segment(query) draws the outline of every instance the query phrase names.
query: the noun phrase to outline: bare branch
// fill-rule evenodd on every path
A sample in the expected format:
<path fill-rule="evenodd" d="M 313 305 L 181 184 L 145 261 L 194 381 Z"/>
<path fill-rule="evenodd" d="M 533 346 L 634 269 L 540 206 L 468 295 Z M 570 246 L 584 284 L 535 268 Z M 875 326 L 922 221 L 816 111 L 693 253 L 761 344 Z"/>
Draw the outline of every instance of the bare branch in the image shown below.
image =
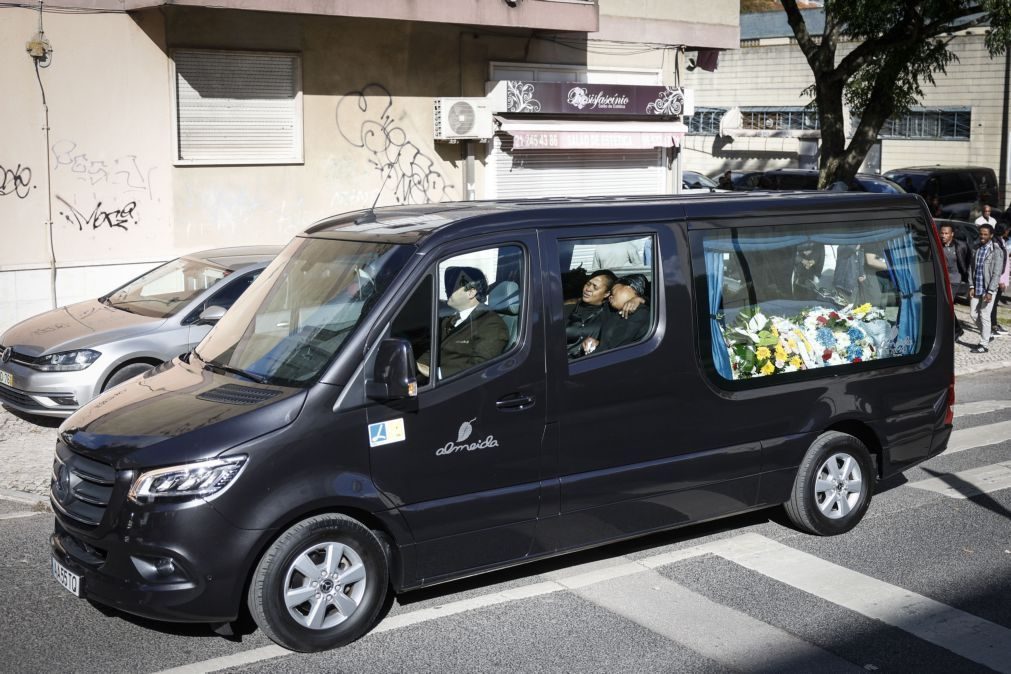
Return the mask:
<path fill-rule="evenodd" d="M 788 21 L 801 49 L 812 68 L 816 68 L 818 46 L 808 30 L 806 23 L 800 10 L 797 5 L 796 0 L 782 0 L 783 7 L 787 15 Z"/>

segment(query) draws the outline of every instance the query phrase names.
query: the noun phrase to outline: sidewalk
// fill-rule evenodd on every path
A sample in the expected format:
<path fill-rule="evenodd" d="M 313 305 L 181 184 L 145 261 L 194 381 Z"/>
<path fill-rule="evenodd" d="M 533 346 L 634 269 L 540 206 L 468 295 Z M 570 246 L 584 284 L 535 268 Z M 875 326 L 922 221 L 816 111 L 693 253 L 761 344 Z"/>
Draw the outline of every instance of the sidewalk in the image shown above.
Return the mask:
<path fill-rule="evenodd" d="M 0 472 L 0 498 L 5 498 L 4 490 L 44 496 L 48 495 L 54 448 L 60 419 L 45 420 L 45 425 L 36 425 L 19 418 L 0 408 L 0 456 L 4 458 Z M 979 342 L 979 334 L 969 321 L 968 306 L 956 304 L 956 315 L 963 323 L 965 330 L 961 343 L 955 344 L 955 374 L 960 376 L 982 371 L 1011 367 L 1011 336 L 997 337 L 990 345 L 989 353 L 976 355 L 970 352 L 970 348 Z M 1011 306 L 1005 304 L 1000 307 L 999 320 L 1011 330 Z"/>

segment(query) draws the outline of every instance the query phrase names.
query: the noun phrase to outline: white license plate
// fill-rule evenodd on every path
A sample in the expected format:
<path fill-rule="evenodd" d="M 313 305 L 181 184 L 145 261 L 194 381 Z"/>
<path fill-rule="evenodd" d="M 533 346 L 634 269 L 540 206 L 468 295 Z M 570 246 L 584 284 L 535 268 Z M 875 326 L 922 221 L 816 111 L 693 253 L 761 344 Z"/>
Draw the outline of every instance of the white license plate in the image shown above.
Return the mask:
<path fill-rule="evenodd" d="M 12 374 L 4 371 L 0 369 L 0 383 L 9 387 L 14 388 L 14 378 Z"/>
<path fill-rule="evenodd" d="M 53 575 L 60 584 L 74 595 L 80 597 L 81 581 L 81 576 L 73 573 L 54 558 L 51 561 Z"/>

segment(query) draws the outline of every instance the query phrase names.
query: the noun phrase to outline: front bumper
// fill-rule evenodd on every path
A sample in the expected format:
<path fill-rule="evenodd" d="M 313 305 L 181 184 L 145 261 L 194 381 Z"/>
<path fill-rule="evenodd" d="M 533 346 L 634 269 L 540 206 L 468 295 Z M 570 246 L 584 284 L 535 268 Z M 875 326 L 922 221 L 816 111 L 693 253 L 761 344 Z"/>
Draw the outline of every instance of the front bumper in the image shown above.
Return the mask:
<path fill-rule="evenodd" d="M 81 596 L 125 612 L 147 618 L 177 622 L 228 622 L 237 618 L 244 596 L 245 584 L 266 531 L 238 529 L 225 520 L 210 503 L 200 500 L 171 504 L 136 504 L 126 498 L 135 473 L 121 470 L 103 491 L 73 474 L 68 478 L 61 466 L 82 467 L 61 443 L 57 447 L 58 460 L 50 497 L 56 517 L 51 546 L 53 556 L 71 571 L 82 577 Z M 83 504 L 66 495 L 73 492 L 107 505 Z M 84 469 L 92 470 L 97 464 L 84 462 Z"/>
<path fill-rule="evenodd" d="M 0 403 L 10 408 L 23 412 L 42 416 L 67 417 L 96 396 L 104 379 L 104 369 L 100 364 L 101 359 L 84 370 L 64 372 L 42 372 L 13 361 L 0 364 L 0 369 L 13 377 L 15 385 L 11 386 L 0 383 Z"/>

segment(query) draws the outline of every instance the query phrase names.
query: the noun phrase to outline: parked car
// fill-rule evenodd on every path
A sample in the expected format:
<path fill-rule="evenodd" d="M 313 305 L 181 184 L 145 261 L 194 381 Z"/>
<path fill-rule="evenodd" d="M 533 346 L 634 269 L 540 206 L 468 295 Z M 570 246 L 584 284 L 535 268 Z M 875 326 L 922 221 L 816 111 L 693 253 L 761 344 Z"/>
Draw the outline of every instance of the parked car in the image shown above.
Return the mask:
<path fill-rule="evenodd" d="M 732 514 L 783 505 L 795 527 L 815 535 L 840 535 L 858 524 L 870 505 L 876 484 L 944 451 L 952 431 L 954 388 L 953 317 L 940 255 L 922 199 L 911 195 L 812 193 L 528 200 L 392 207 L 333 216 L 294 238 L 253 288 L 190 353 L 108 392 L 67 419 L 57 442 L 51 494 L 55 517 L 50 570 L 69 593 L 125 611 L 160 620 L 227 623 L 248 610 L 265 635 L 287 649 L 313 652 L 350 643 L 377 624 L 389 595 Z M 565 305 L 565 275 L 597 271 L 603 259 L 619 281 L 585 285 L 582 304 Z M 848 276 L 831 274 L 842 301 L 821 293 L 829 250 L 855 265 Z M 593 320 L 600 330 L 575 335 L 579 353 L 568 350 L 570 334 Z M 867 254 L 886 257 L 884 269 L 863 268 Z M 636 300 L 638 308 L 624 320 L 617 311 Z M 454 313 L 439 319 L 443 301 Z"/>
<path fill-rule="evenodd" d="M 682 171 L 682 193 L 707 192 L 723 192 L 730 191 L 719 188 L 716 182 L 703 174 L 695 171 Z"/>
<path fill-rule="evenodd" d="M 758 182 L 758 189 L 779 190 L 818 190 L 819 171 L 814 169 L 774 169 L 765 172 Z M 849 184 L 849 191 L 900 194 L 906 192 L 901 186 L 885 177 L 873 174 L 858 173 Z"/>
<path fill-rule="evenodd" d="M 920 194 L 930 204 L 934 196 L 939 199 L 941 207 L 941 217 L 966 221 L 973 221 L 978 215 L 977 211 L 982 204 L 989 204 L 992 208 L 992 215 L 999 220 L 1003 219 L 1003 206 L 999 201 L 999 192 L 995 173 L 991 168 L 967 166 L 942 166 L 938 165 L 901 168 L 887 171 L 884 176 L 898 183 L 908 192 Z"/>
<path fill-rule="evenodd" d="M 731 170 L 731 181 L 734 191 L 750 191 L 758 189 L 758 183 L 764 171 L 759 170 Z M 711 179 L 717 183 L 726 171 L 724 171 L 711 177 Z"/>
<path fill-rule="evenodd" d="M 191 254 L 169 261 L 99 298 L 65 306 L 35 316 L 12 326 L 0 338 L 0 403 L 9 408 L 34 415 L 66 417 L 101 393 L 170 359 L 195 346 L 281 249 L 273 246 L 219 248 Z"/>

